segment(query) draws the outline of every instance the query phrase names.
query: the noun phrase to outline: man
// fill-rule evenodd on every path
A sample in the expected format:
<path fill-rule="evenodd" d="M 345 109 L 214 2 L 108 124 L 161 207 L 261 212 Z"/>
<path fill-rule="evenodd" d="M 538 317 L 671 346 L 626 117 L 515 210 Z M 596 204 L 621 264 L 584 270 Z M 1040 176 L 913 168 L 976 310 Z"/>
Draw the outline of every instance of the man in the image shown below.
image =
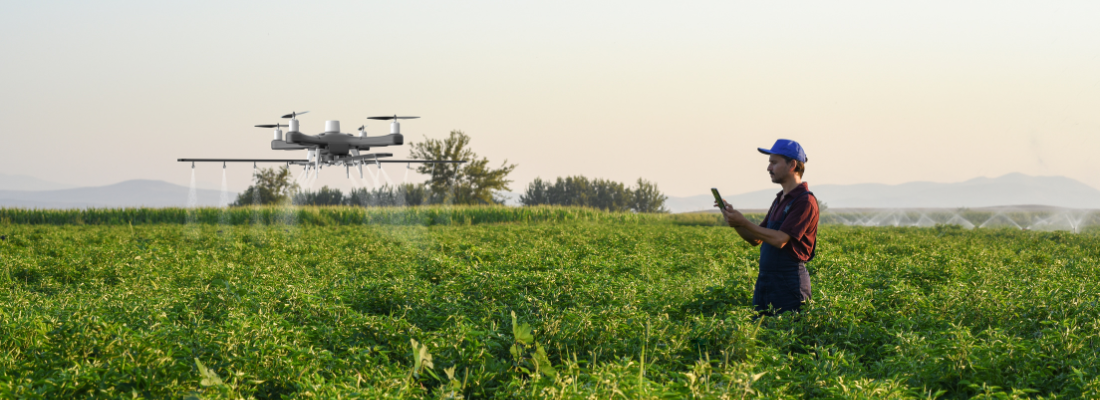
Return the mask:
<path fill-rule="evenodd" d="M 760 245 L 760 268 L 753 295 L 753 304 L 757 311 L 770 316 L 772 310 L 778 312 L 799 311 L 802 302 L 811 299 L 811 285 L 805 264 L 814 258 L 819 213 L 816 199 L 802 178 L 807 157 L 800 144 L 792 140 L 778 139 L 771 149 L 758 148 L 761 153 L 769 155 L 768 169 L 772 182 L 781 185 L 782 191 L 778 193 L 765 218 L 759 225 L 754 224 L 727 203 L 722 212 L 729 225 L 734 228 L 745 241 L 754 246 Z"/>

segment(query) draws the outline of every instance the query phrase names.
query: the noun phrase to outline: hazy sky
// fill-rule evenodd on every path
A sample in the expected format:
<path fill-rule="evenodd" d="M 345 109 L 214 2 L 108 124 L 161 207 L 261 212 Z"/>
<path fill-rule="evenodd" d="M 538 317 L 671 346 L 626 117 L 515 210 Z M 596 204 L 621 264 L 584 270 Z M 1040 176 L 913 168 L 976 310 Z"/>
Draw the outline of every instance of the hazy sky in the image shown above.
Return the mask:
<path fill-rule="evenodd" d="M 310 110 L 301 120 L 305 133 L 321 132 L 326 119 L 338 119 L 348 133 L 372 115 L 399 114 L 423 117 L 403 124 L 406 141 L 443 137 L 454 128 L 471 135 L 473 149 L 493 162 L 515 162 L 513 191 L 520 191 L 532 179 L 579 174 L 630 182 L 642 176 L 673 196 L 703 194 L 713 185 L 730 194 L 771 187 L 764 170 L 767 159 L 754 150 L 781 137 L 801 141 L 810 157 L 805 178 L 810 184 L 920 181 L 952 182 L 1016 172 L 1034 175 L 1064 175 L 1100 188 L 1100 174 L 1094 173 L 1100 134 L 1100 2 L 641 2 L 484 2 L 295 2 L 5 1 L 0 6 L 0 114 L 5 129 L 0 171 L 72 184 L 99 185 L 140 178 L 188 184 L 191 167 L 174 161 L 181 157 L 297 157 L 305 154 L 270 151 L 271 130 L 252 128 L 293 110 Z M 251 166 L 238 165 L 227 170 L 232 190 L 248 185 Z M 199 165 L 198 178 L 206 188 L 220 184 L 220 165 Z M 348 187 L 342 171 L 323 170 L 320 183 Z M 387 133 L 387 124 L 371 121 L 368 133 Z M 404 177 L 403 165 L 386 168 L 398 182 Z M 391 150 L 404 158 L 408 145 Z"/>

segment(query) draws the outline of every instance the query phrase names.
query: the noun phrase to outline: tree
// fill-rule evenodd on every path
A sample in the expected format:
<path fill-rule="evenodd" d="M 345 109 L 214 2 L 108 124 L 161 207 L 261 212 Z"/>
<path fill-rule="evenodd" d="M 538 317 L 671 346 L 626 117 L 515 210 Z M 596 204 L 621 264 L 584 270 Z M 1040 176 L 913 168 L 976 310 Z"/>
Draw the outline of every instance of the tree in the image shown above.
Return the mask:
<path fill-rule="evenodd" d="M 641 178 L 636 181 L 637 186 L 632 190 L 633 196 L 631 208 L 638 212 L 651 213 L 666 213 L 669 211 L 663 207 L 667 197 L 660 192 L 656 184 L 647 181 Z"/>
<path fill-rule="evenodd" d="M 525 205 L 549 204 L 554 205 L 592 207 L 610 211 L 629 211 L 632 203 L 632 195 L 630 191 L 624 184 L 599 178 L 591 180 L 583 176 L 570 176 L 564 178 L 560 177 L 551 185 L 544 182 L 539 178 L 535 179 L 520 198 L 520 202 Z"/>
<path fill-rule="evenodd" d="M 591 198 L 590 203 L 593 207 L 615 212 L 628 211 L 632 208 L 633 196 L 631 190 L 622 183 L 609 180 L 599 179 L 594 179 L 592 186 L 594 190 L 594 194 Z"/>
<path fill-rule="evenodd" d="M 520 202 L 526 206 L 546 204 L 553 205 L 591 207 L 609 211 L 629 211 L 653 213 L 658 212 L 668 212 L 663 207 L 667 197 L 660 193 L 656 185 L 641 178 L 637 181 L 637 188 L 628 188 L 622 183 L 598 178 L 591 180 L 583 176 L 558 177 L 552 185 L 538 177 L 532 181 L 520 197 Z"/>
<path fill-rule="evenodd" d="M 299 190 L 299 186 L 291 181 L 291 173 L 285 165 L 278 168 L 259 168 L 254 174 L 254 183 L 243 192 L 239 194 L 237 199 L 232 205 L 239 206 L 255 204 L 265 205 L 276 204 L 282 204 L 290 201 L 293 195 Z"/>
<path fill-rule="evenodd" d="M 417 168 L 417 172 L 431 175 L 428 182 L 434 202 L 444 202 L 450 200 L 460 204 L 498 204 L 504 201 L 493 196 L 495 191 L 510 190 L 508 184 L 513 181 L 507 179 L 507 175 L 515 169 L 516 164 L 508 164 L 506 159 L 497 169 L 490 168 L 488 158 L 479 158 L 469 147 L 470 137 L 461 131 L 452 129 L 448 138 L 442 140 L 425 138 L 423 142 L 411 144 L 412 148 L 411 157 L 415 159 L 461 161 L 466 163 L 451 163 L 423 164 Z"/>
<path fill-rule="evenodd" d="M 293 203 L 297 205 L 330 206 L 341 205 L 345 204 L 345 197 L 341 190 L 337 188 L 330 188 L 326 185 L 315 192 L 309 191 L 303 191 L 296 193 L 293 197 Z"/>
<path fill-rule="evenodd" d="M 364 207 L 371 206 L 381 207 L 400 206 L 411 205 L 409 206 L 421 205 L 427 203 L 429 195 L 427 185 L 423 184 L 404 183 L 394 186 L 385 185 L 379 188 L 373 189 L 361 188 L 350 191 L 344 198 L 344 204 L 354 206 L 360 206 Z"/>
<path fill-rule="evenodd" d="M 524 193 L 520 195 L 519 202 L 526 206 L 545 204 L 551 204 L 549 196 L 550 187 L 540 178 L 536 177 L 528 186 Z"/>
<path fill-rule="evenodd" d="M 549 200 L 549 204 L 568 206 L 582 206 L 595 207 L 591 200 L 594 196 L 595 191 L 590 180 L 583 176 L 571 176 L 563 178 L 557 178 L 555 184 L 549 188 L 548 194 Z"/>

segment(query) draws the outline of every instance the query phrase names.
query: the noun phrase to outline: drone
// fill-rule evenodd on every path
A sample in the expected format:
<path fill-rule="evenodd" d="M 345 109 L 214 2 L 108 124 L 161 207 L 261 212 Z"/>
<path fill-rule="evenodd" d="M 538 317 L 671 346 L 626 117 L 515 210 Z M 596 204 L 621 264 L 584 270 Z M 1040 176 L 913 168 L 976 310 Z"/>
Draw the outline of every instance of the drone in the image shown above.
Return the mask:
<path fill-rule="evenodd" d="M 344 166 L 350 179 L 350 167 L 357 167 L 361 178 L 363 174 L 363 166 L 373 164 L 381 168 L 381 163 L 404 163 L 410 165 L 414 163 L 433 164 L 464 163 L 466 161 L 444 160 L 403 160 L 389 159 L 393 153 L 364 153 L 374 147 L 398 146 L 403 144 L 403 136 L 400 132 L 400 121 L 420 118 L 415 116 L 374 116 L 366 119 L 392 121 L 390 125 L 390 134 L 379 136 L 368 136 L 364 124 L 358 128 L 358 136 L 340 132 L 340 122 L 336 120 L 325 121 L 325 130 L 319 134 L 311 135 L 300 132 L 297 116 L 308 113 L 308 111 L 292 112 L 280 117 L 284 119 L 289 119 L 288 124 L 272 124 L 254 125 L 260 128 L 274 128 L 274 137 L 271 143 L 271 150 L 307 150 L 307 159 L 222 159 L 200 158 L 179 158 L 178 162 L 191 162 L 193 169 L 196 162 L 222 162 L 224 168 L 226 163 L 233 162 L 270 163 L 284 163 L 288 166 L 295 165 L 302 165 L 308 174 L 311 170 L 316 177 L 323 166 Z M 280 128 L 289 128 L 285 134 Z"/>

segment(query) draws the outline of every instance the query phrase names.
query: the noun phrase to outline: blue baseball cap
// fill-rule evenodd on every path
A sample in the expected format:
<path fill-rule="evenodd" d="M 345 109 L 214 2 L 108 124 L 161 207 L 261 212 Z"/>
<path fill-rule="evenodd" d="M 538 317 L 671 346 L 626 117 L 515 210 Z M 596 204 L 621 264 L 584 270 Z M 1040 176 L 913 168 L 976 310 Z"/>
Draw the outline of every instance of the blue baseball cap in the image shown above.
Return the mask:
<path fill-rule="evenodd" d="M 786 139 L 778 139 L 770 150 L 763 148 L 758 148 L 758 151 L 764 154 L 776 154 L 788 157 L 804 163 L 808 161 L 804 150 L 798 142 Z"/>

